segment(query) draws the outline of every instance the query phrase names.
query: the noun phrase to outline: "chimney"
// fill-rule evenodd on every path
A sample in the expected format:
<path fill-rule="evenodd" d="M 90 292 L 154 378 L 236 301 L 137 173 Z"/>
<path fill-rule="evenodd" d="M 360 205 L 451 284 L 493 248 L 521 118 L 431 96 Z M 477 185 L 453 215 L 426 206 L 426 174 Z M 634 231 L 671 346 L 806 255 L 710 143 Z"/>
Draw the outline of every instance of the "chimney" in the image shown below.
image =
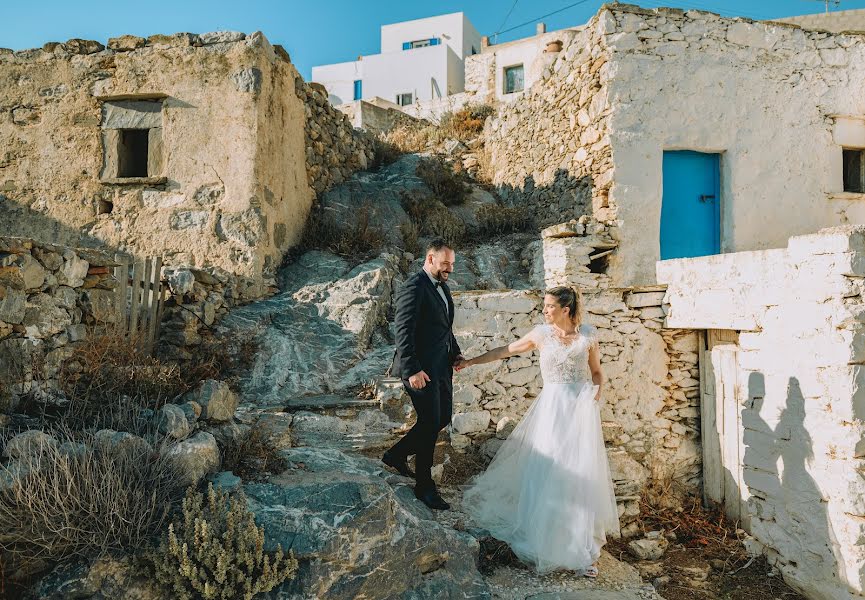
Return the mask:
<path fill-rule="evenodd" d="M 489 42 L 489 37 L 487 36 L 482 36 L 481 43 L 481 47 L 484 48 L 488 47 L 490 45 Z"/>
<path fill-rule="evenodd" d="M 546 33 L 546 27 L 545 23 L 541 22 L 536 25 L 536 33 L 537 35 L 541 35 Z"/>
<path fill-rule="evenodd" d="M 362 61 L 363 57 L 363 55 L 358 55 L 357 61 Z"/>

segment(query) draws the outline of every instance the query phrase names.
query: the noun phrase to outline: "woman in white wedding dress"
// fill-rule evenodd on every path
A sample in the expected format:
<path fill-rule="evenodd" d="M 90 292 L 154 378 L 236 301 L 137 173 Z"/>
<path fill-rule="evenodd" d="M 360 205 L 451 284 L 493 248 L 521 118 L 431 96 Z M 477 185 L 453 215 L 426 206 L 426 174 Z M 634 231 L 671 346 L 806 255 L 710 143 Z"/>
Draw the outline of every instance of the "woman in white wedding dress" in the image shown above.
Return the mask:
<path fill-rule="evenodd" d="M 487 528 L 494 537 L 508 543 L 519 558 L 531 564 L 541 573 L 561 569 L 580 571 L 591 578 L 597 576 L 597 562 L 608 534 L 619 534 L 618 513 L 602 433 L 599 409 L 602 375 L 595 327 L 580 323 L 581 304 L 579 293 L 570 287 L 559 287 L 546 292 L 543 310 L 546 324 L 537 326 L 521 339 L 464 362 L 458 369 L 502 359 L 538 348 L 544 386 L 542 391 L 496 454 L 486 471 L 473 480 L 463 495 L 463 507 L 481 527 Z"/>

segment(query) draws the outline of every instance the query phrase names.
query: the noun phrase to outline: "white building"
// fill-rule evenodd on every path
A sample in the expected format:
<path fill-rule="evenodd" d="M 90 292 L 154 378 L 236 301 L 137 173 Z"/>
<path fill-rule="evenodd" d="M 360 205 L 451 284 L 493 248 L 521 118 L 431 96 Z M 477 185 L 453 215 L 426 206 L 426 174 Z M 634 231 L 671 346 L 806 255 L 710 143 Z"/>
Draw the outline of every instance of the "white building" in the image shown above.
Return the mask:
<path fill-rule="evenodd" d="M 363 56 L 355 61 L 312 67 L 312 81 L 323 84 L 328 91 L 331 103 L 337 105 L 358 100 L 379 97 L 406 107 L 420 100 L 433 100 L 464 91 L 464 58 L 481 52 L 481 36 L 464 14 L 459 12 L 450 14 L 381 26 L 381 54 Z"/>

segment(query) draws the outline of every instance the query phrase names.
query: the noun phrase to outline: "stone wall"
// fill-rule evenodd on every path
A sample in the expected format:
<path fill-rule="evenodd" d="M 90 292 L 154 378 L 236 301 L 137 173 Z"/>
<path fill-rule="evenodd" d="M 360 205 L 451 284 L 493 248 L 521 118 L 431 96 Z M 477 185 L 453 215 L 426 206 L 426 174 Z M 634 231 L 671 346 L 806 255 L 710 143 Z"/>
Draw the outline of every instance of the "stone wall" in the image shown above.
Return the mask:
<path fill-rule="evenodd" d="M 392 102 L 379 98 L 368 100 L 358 100 L 336 106 L 336 109 L 348 117 L 348 122 L 356 129 L 362 129 L 368 133 L 374 134 L 386 133 L 398 126 L 415 126 L 423 123 L 419 120 L 402 111 L 402 107 Z"/>
<path fill-rule="evenodd" d="M 326 90 L 304 83 L 298 75 L 295 81 L 295 93 L 305 103 L 306 127 L 306 154 L 307 184 L 319 195 L 329 188 L 346 180 L 357 170 L 364 170 L 373 159 L 374 149 L 372 138 L 355 129 L 348 115 L 333 107 L 328 100 Z"/>
<path fill-rule="evenodd" d="M 491 157 L 493 182 L 510 202 L 525 202 L 532 205 L 540 225 L 547 226 L 591 213 L 602 223 L 611 219 L 607 206 L 607 198 L 612 177 L 610 143 L 607 133 L 610 110 L 606 88 L 610 77 L 609 58 L 601 19 L 595 17 L 582 30 L 575 33 L 550 66 L 545 68 L 536 84 L 517 102 L 502 106 L 495 118 L 488 120 L 485 130 L 486 147 Z"/>
<path fill-rule="evenodd" d="M 372 156 L 372 142 L 354 129 L 319 93 L 303 82 L 284 49 L 270 44 L 260 33 L 217 32 L 205 34 L 112 38 L 107 45 L 81 40 L 46 44 L 43 48 L 16 52 L 0 51 L 0 233 L 28 236 L 68 246 L 102 246 L 139 256 L 162 255 L 167 266 L 217 270 L 242 282 L 236 287 L 242 301 L 266 294 L 284 254 L 299 238 L 315 194 L 348 177 L 352 172 L 365 167 Z M 121 174 L 124 130 L 148 130 L 147 176 Z"/>
<path fill-rule="evenodd" d="M 675 478 L 692 490 L 699 490 L 701 469 L 699 445 L 699 400 L 696 332 L 663 329 L 662 291 L 618 290 L 584 290 L 585 320 L 598 328 L 605 382 L 602 418 L 625 535 L 635 533 L 634 521 L 639 512 L 639 501 L 649 481 Z M 484 442 L 484 451 L 492 455 L 500 442 L 493 435 L 503 436 L 520 419 L 539 393 L 542 385 L 536 353 L 471 368 L 456 375 L 452 442 L 457 448 Z M 529 291 L 503 292 L 456 292 L 455 332 L 465 355 L 472 356 L 513 341 L 544 321 L 540 312 L 543 292 Z"/>
<path fill-rule="evenodd" d="M 826 229 L 816 234 L 791 238 L 786 249 L 737 253 L 693 259 L 665 261 L 658 264 L 658 279 L 668 284 L 668 326 L 738 330 L 737 364 L 724 384 L 734 395 L 724 407 L 733 410 L 732 419 L 725 419 L 724 436 L 736 435 L 741 449 L 738 464 L 720 458 L 728 481 L 742 481 L 740 488 L 731 492 L 746 502 L 742 518 L 772 564 L 780 569 L 786 580 L 810 598 L 826 599 L 857 598 L 865 595 L 865 559 L 860 541 L 865 533 L 865 463 L 862 458 L 865 445 L 865 388 L 862 384 L 865 359 L 865 226 Z"/>
<path fill-rule="evenodd" d="M 57 376 L 62 362 L 69 357 L 76 345 L 85 344 L 89 328 L 95 326 L 110 326 L 118 321 L 118 309 L 114 289 L 117 282 L 110 273 L 115 263 L 109 255 L 91 250 L 75 250 L 22 238 L 0 237 L 0 408 L 7 408 L 20 395 L 27 392 L 45 390 Z"/>

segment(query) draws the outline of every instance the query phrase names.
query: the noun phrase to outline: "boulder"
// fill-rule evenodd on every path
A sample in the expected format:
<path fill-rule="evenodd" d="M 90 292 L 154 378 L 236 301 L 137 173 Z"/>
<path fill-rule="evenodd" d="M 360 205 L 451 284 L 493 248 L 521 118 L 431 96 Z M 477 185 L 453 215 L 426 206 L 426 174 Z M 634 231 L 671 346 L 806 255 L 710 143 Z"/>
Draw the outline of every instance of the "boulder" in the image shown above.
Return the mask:
<path fill-rule="evenodd" d="M 58 448 L 58 441 L 53 437 L 40 430 L 29 430 L 16 435 L 7 443 L 3 453 L 4 457 L 14 460 L 18 460 L 33 456 L 37 456 L 49 448 Z"/>
<path fill-rule="evenodd" d="M 212 434 L 204 432 L 199 433 L 170 447 L 167 452 L 168 456 L 173 459 L 178 470 L 181 484 L 190 486 L 195 485 L 208 474 L 217 472 L 221 463 L 220 453 L 216 440 Z"/>
<path fill-rule="evenodd" d="M 478 433 L 486 430 L 490 422 L 491 416 L 489 411 L 484 410 L 462 413 L 453 415 L 452 425 L 453 431 L 459 434 L 464 434 Z"/>
<path fill-rule="evenodd" d="M 174 439 L 183 439 L 190 433 L 190 425 L 187 419 L 185 412 L 181 407 L 174 404 L 166 404 L 156 413 L 155 422 L 158 433 Z"/>
<path fill-rule="evenodd" d="M 496 424 L 496 438 L 503 440 L 507 438 L 517 425 L 517 421 L 515 419 L 508 416 L 502 416 Z"/>
<path fill-rule="evenodd" d="M 142 438 L 127 432 L 120 432 L 109 429 L 104 429 L 97 432 L 94 436 L 94 442 L 96 446 L 109 451 L 119 453 L 129 453 L 134 456 L 146 457 L 153 452 L 153 448 L 147 441 Z"/>
<path fill-rule="evenodd" d="M 329 449 L 295 448 L 283 452 L 291 468 L 263 483 L 248 483 L 243 486 L 250 508 L 265 531 L 265 549 L 272 550 L 278 544 L 292 549 L 300 564 L 297 577 L 270 593 L 275 597 L 314 597 L 335 600 L 355 598 L 490 598 L 490 591 L 476 568 L 479 545 L 470 535 L 439 525 L 426 507 L 414 498 L 411 488 L 401 485 L 390 487 L 379 462 Z"/>
<path fill-rule="evenodd" d="M 629 542 L 628 547 L 629 552 L 639 560 L 659 560 L 664 555 L 669 543 L 659 532 L 650 532 L 645 538 Z"/>
<path fill-rule="evenodd" d="M 232 419 L 238 404 L 238 398 L 226 383 L 212 379 L 204 381 L 191 399 L 201 405 L 201 418 L 210 421 L 227 421 Z"/>

